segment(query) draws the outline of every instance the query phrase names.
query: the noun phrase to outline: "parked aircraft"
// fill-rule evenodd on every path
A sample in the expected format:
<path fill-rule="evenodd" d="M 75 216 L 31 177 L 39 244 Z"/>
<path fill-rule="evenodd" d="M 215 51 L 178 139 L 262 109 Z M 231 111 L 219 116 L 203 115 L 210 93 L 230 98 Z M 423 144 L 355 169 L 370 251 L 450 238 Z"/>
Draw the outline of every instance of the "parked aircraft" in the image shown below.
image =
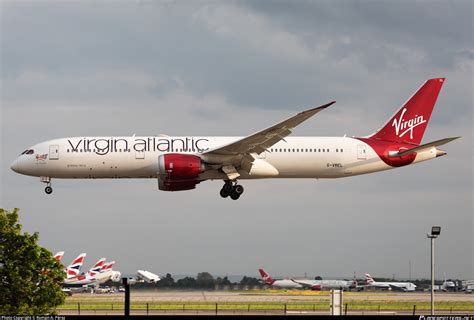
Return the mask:
<path fill-rule="evenodd" d="M 268 285 L 281 288 L 292 289 L 305 289 L 318 290 L 343 289 L 352 289 L 357 287 L 357 283 L 355 280 L 351 281 L 345 280 L 329 280 L 295 279 L 287 279 L 275 280 L 266 272 L 262 269 L 259 269 L 259 271 L 263 281 Z"/>
<path fill-rule="evenodd" d="M 416 287 L 416 285 L 410 282 L 377 282 L 370 276 L 371 275 L 366 273 L 365 275 L 366 279 L 366 286 L 370 287 L 383 288 L 393 290 L 406 291 L 404 292 L 411 291 L 415 291 Z"/>
<path fill-rule="evenodd" d="M 275 280 L 264 270 L 259 268 L 259 272 L 264 283 L 271 286 L 284 289 L 302 289 L 305 287 L 301 284 L 297 283 L 294 281 L 290 279 L 281 279 Z"/>
<path fill-rule="evenodd" d="M 117 271 L 112 270 L 112 267 L 115 261 L 109 262 L 105 262 L 105 258 L 101 258 L 86 274 L 79 275 L 73 278 L 65 279 L 64 284 L 66 286 L 85 286 L 83 285 L 97 286 L 106 282 L 110 280 L 116 282 L 120 281 L 121 273 Z"/>
<path fill-rule="evenodd" d="M 296 283 L 300 284 L 304 287 L 313 290 L 321 290 L 342 289 L 352 289 L 357 288 L 357 281 L 339 280 L 303 280 L 291 279 Z"/>
<path fill-rule="evenodd" d="M 420 144 L 445 78 L 434 78 L 426 81 L 402 107 L 376 133 L 363 137 L 288 137 L 298 125 L 335 103 L 335 101 L 299 113 L 266 129 L 245 137 L 171 137 L 167 136 L 123 137 L 73 137 L 50 140 L 33 145 L 19 155 L 11 166 L 12 170 L 21 174 L 39 177 L 46 184 L 45 193 L 52 193 L 51 181 L 55 178 L 73 179 L 118 178 L 157 178 L 159 190 L 177 191 L 194 189 L 199 182 L 216 179 L 225 181 L 219 195 L 225 198 L 238 199 L 245 190 L 237 181 L 241 179 L 284 178 L 338 178 L 370 173 L 396 168 L 436 158 L 447 154 L 438 147 L 460 137 L 447 138 L 428 143 Z"/>
<path fill-rule="evenodd" d="M 66 268 L 67 279 L 74 278 L 80 275 L 80 270 L 84 262 L 86 255 L 86 253 L 81 253 L 78 257 L 73 260 Z"/>
<path fill-rule="evenodd" d="M 57 261 L 61 261 L 62 258 L 64 254 L 64 251 L 61 251 L 57 253 L 54 255 L 54 257 Z"/>
<path fill-rule="evenodd" d="M 93 284 L 97 282 L 96 277 L 96 275 L 100 272 L 103 267 L 105 262 L 105 258 L 102 258 L 97 261 L 97 263 L 92 266 L 86 274 L 80 274 L 75 277 L 65 279 L 64 282 L 65 285 L 82 285 Z"/>
<path fill-rule="evenodd" d="M 161 280 L 158 275 L 152 273 L 148 271 L 142 270 L 138 270 L 137 273 L 137 278 L 140 280 L 150 283 L 155 283 Z"/>

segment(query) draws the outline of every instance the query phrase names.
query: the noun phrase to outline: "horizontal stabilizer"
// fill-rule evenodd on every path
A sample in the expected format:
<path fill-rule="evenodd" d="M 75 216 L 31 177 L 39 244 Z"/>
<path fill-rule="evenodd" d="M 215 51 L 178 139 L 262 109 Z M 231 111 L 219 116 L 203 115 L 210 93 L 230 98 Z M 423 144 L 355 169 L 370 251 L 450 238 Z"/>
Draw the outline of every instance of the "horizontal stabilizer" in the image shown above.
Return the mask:
<path fill-rule="evenodd" d="M 448 143 L 456 139 L 461 138 L 459 137 L 453 137 L 451 138 L 447 138 L 439 140 L 425 144 L 399 152 L 393 155 L 395 157 L 404 156 L 412 153 L 417 152 L 428 149 L 433 147 L 437 147 Z"/>

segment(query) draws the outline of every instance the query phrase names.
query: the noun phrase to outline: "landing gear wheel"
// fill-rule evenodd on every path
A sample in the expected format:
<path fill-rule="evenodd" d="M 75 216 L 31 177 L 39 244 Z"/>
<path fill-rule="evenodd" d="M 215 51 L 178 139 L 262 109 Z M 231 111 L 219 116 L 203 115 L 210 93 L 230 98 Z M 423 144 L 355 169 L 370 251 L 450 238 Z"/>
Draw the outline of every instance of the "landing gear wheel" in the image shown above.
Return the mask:
<path fill-rule="evenodd" d="M 222 189 L 226 191 L 229 195 L 231 193 L 233 189 L 232 182 L 228 181 L 226 181 Z"/>
<path fill-rule="evenodd" d="M 230 194 L 231 199 L 235 200 L 239 199 L 241 195 L 244 191 L 244 188 L 240 185 L 236 185 L 238 184 L 234 185 L 231 193 Z"/>
<path fill-rule="evenodd" d="M 238 193 L 234 191 L 232 191 L 231 195 L 230 193 L 230 198 L 233 200 L 238 200 L 241 194 Z"/>
<path fill-rule="evenodd" d="M 232 180 L 225 180 L 225 182 L 221 190 L 220 191 L 220 195 L 222 198 L 226 198 L 230 196 L 231 199 L 235 200 L 239 199 L 242 194 L 244 190 L 243 186 L 239 185 L 238 185 L 236 180 L 230 181 Z"/>
<path fill-rule="evenodd" d="M 48 186 L 45 188 L 45 189 L 46 194 L 51 194 L 53 190 L 52 187 Z"/>
<path fill-rule="evenodd" d="M 243 186 L 239 185 L 235 185 L 233 188 L 233 191 L 238 194 L 241 195 L 244 191 L 244 190 Z"/>
<path fill-rule="evenodd" d="M 227 180 L 224 184 L 220 192 L 221 197 L 226 198 L 233 192 L 233 189 L 232 182 Z"/>
<path fill-rule="evenodd" d="M 220 196 L 223 198 L 227 198 L 230 194 L 224 187 L 220 190 Z"/>

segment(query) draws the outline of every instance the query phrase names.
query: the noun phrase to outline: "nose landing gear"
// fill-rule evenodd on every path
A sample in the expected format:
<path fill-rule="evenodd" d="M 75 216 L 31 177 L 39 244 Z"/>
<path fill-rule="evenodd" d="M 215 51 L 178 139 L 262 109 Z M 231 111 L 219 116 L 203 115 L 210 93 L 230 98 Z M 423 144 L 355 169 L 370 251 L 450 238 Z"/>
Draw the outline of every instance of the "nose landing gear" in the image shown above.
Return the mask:
<path fill-rule="evenodd" d="M 232 181 L 228 180 L 226 180 L 224 185 L 220 191 L 220 193 L 221 197 L 225 198 L 229 197 L 229 195 L 232 200 L 238 200 L 241 195 L 244 191 L 244 190 L 243 186 L 237 184 L 237 181 L 234 181 L 234 185 L 233 186 Z"/>
<path fill-rule="evenodd" d="M 51 179 L 48 177 L 41 177 L 41 182 L 43 182 L 47 184 L 46 188 L 45 189 L 45 193 L 47 194 L 51 194 L 53 190 L 51 186 Z"/>

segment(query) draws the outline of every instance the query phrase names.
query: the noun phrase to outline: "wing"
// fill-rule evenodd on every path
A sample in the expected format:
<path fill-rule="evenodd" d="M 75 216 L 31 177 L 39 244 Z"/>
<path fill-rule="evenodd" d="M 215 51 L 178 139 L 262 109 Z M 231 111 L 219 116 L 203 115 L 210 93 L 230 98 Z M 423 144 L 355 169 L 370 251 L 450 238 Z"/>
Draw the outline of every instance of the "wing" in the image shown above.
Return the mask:
<path fill-rule="evenodd" d="M 317 283 L 313 283 L 312 281 L 304 281 L 291 279 L 291 281 L 304 287 L 305 288 L 306 288 L 314 290 L 321 290 L 321 284 Z"/>
<path fill-rule="evenodd" d="M 253 134 L 237 141 L 231 143 L 208 151 L 202 154 L 223 155 L 243 155 L 253 153 L 259 154 L 283 139 L 292 132 L 291 130 L 317 113 L 335 103 L 335 100 L 329 103 L 316 108 L 310 109 L 299 113 L 294 116 L 268 128 Z"/>

